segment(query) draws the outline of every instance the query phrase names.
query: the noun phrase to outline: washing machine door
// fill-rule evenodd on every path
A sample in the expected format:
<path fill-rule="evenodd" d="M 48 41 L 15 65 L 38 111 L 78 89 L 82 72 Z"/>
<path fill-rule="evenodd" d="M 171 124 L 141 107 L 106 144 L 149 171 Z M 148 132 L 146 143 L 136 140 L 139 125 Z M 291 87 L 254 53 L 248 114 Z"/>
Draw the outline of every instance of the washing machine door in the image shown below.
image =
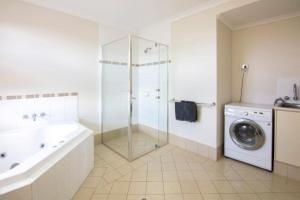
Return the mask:
<path fill-rule="evenodd" d="M 251 120 L 247 119 L 238 119 L 233 122 L 230 126 L 230 130 L 229 130 L 232 141 L 241 148 L 243 149 L 250 150 L 254 150 L 258 149 L 263 146 L 265 140 L 265 136 L 264 132 L 260 126 L 255 122 Z"/>

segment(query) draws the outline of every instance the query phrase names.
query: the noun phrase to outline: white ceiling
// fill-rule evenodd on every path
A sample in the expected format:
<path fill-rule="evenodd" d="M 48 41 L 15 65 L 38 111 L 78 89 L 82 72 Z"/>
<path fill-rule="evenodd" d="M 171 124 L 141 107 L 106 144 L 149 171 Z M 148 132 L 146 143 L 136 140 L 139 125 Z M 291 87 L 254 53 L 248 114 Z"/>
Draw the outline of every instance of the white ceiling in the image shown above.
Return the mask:
<path fill-rule="evenodd" d="M 73 15 L 99 22 L 111 26 L 133 31 L 155 22 L 162 19 L 167 18 L 201 5 L 218 2 L 223 0 L 23 0 L 23 1 L 44 7 L 64 12 Z"/>
<path fill-rule="evenodd" d="M 233 29 L 237 29 L 257 24 L 264 21 L 273 21 L 270 19 L 277 19 L 292 16 L 300 15 L 300 0 L 261 0 L 254 3 L 232 10 L 222 14 L 220 17 L 223 22 Z"/>

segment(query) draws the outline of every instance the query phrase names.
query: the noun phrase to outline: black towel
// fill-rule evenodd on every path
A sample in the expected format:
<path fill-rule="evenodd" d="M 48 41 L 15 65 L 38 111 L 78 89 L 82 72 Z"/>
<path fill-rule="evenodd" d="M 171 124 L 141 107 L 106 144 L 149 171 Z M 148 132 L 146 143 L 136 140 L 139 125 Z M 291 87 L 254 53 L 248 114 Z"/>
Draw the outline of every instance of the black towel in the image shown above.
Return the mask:
<path fill-rule="evenodd" d="M 197 120 L 197 106 L 195 102 L 187 101 L 183 101 L 179 102 L 175 102 L 175 109 L 176 119 L 182 121 L 196 122 Z"/>
<path fill-rule="evenodd" d="M 176 120 L 184 121 L 184 103 L 182 102 L 175 102 L 175 112 Z"/>

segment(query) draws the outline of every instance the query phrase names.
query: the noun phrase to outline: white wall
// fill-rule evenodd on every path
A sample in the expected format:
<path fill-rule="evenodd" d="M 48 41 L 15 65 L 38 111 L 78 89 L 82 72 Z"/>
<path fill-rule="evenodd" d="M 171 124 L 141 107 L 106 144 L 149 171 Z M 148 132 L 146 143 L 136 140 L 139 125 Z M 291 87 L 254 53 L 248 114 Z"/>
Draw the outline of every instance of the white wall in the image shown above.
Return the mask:
<path fill-rule="evenodd" d="M 97 62 L 98 52 L 98 24 L 82 19 L 51 10 L 39 7 L 13 0 L 0 0 L 0 94 L 4 96 L 8 95 L 23 94 L 35 94 L 65 92 L 79 92 L 79 117 L 81 122 L 97 132 L 99 129 L 99 121 L 98 112 L 99 92 L 98 88 L 99 70 Z"/>
<path fill-rule="evenodd" d="M 245 63 L 249 64 L 250 68 L 245 77 L 244 88 L 243 101 L 249 103 L 272 104 L 279 94 L 276 93 L 280 92 L 283 95 L 292 96 L 292 85 L 294 81 L 299 85 L 300 73 L 300 65 L 299 61 L 300 55 L 300 16 L 286 20 L 280 21 L 240 30 L 234 31 L 232 38 L 233 42 L 232 59 L 233 63 L 232 74 L 233 79 L 232 86 L 233 90 L 232 92 L 233 100 L 238 101 L 240 93 L 241 75 L 240 66 Z M 278 84 L 283 86 L 286 93 L 278 91 Z M 290 84 L 286 86 L 285 80 Z"/>

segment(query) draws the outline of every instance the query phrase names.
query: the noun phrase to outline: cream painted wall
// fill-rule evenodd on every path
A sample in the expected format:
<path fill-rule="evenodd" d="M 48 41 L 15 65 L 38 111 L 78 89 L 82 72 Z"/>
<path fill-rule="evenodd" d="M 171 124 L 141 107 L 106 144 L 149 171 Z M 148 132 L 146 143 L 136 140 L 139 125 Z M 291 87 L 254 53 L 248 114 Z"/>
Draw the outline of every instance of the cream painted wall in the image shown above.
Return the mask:
<path fill-rule="evenodd" d="M 98 112 L 99 98 L 99 90 L 98 82 L 99 78 L 98 57 L 98 24 L 90 21 L 68 15 L 55 11 L 39 7 L 13 0 L 0 0 L 0 94 L 2 95 L 46 93 L 51 92 L 79 92 L 79 117 L 81 122 L 97 132 L 99 131 L 99 116 Z"/>
<path fill-rule="evenodd" d="M 231 94 L 232 92 L 231 82 L 232 78 L 232 50 L 231 52 L 232 46 L 232 31 L 224 24 L 218 20 L 217 23 L 217 87 L 217 125 L 218 123 L 217 130 L 218 135 L 217 140 L 217 146 L 220 146 L 223 142 L 224 120 L 224 105 L 231 102 L 232 98 Z"/>
<path fill-rule="evenodd" d="M 241 75 L 240 66 L 244 63 L 249 64 L 250 68 L 245 77 L 243 101 L 250 103 L 272 104 L 277 97 L 276 95 L 277 81 L 282 78 L 287 79 L 300 79 L 300 17 L 296 17 L 287 20 L 279 21 L 250 28 L 234 31 L 232 36 L 233 44 L 232 60 L 233 64 L 232 77 L 233 77 L 232 86 L 233 90 L 232 91 L 233 100 L 238 101 L 240 93 Z M 292 83 L 290 87 L 292 88 Z"/>
<path fill-rule="evenodd" d="M 172 69 L 171 72 L 171 96 L 180 99 L 192 100 L 198 102 L 208 102 L 206 103 L 216 102 L 217 106 L 213 108 L 201 108 L 200 118 L 199 122 L 193 124 L 184 122 L 176 121 L 174 117 L 174 107 L 170 107 L 170 132 L 180 136 L 215 148 L 221 145 L 223 132 L 222 131 L 221 115 L 224 103 L 229 101 L 229 94 L 224 99 L 218 98 L 222 93 L 221 84 L 218 83 L 218 71 L 220 72 L 222 66 L 217 66 L 217 19 L 220 14 L 229 10 L 254 2 L 254 0 L 233 0 L 221 5 L 181 19 L 172 23 L 171 40 Z M 221 82 L 230 82 L 230 76 L 228 73 Z M 230 67 L 227 63 L 226 68 Z M 226 90 L 230 92 L 229 87 Z"/>

